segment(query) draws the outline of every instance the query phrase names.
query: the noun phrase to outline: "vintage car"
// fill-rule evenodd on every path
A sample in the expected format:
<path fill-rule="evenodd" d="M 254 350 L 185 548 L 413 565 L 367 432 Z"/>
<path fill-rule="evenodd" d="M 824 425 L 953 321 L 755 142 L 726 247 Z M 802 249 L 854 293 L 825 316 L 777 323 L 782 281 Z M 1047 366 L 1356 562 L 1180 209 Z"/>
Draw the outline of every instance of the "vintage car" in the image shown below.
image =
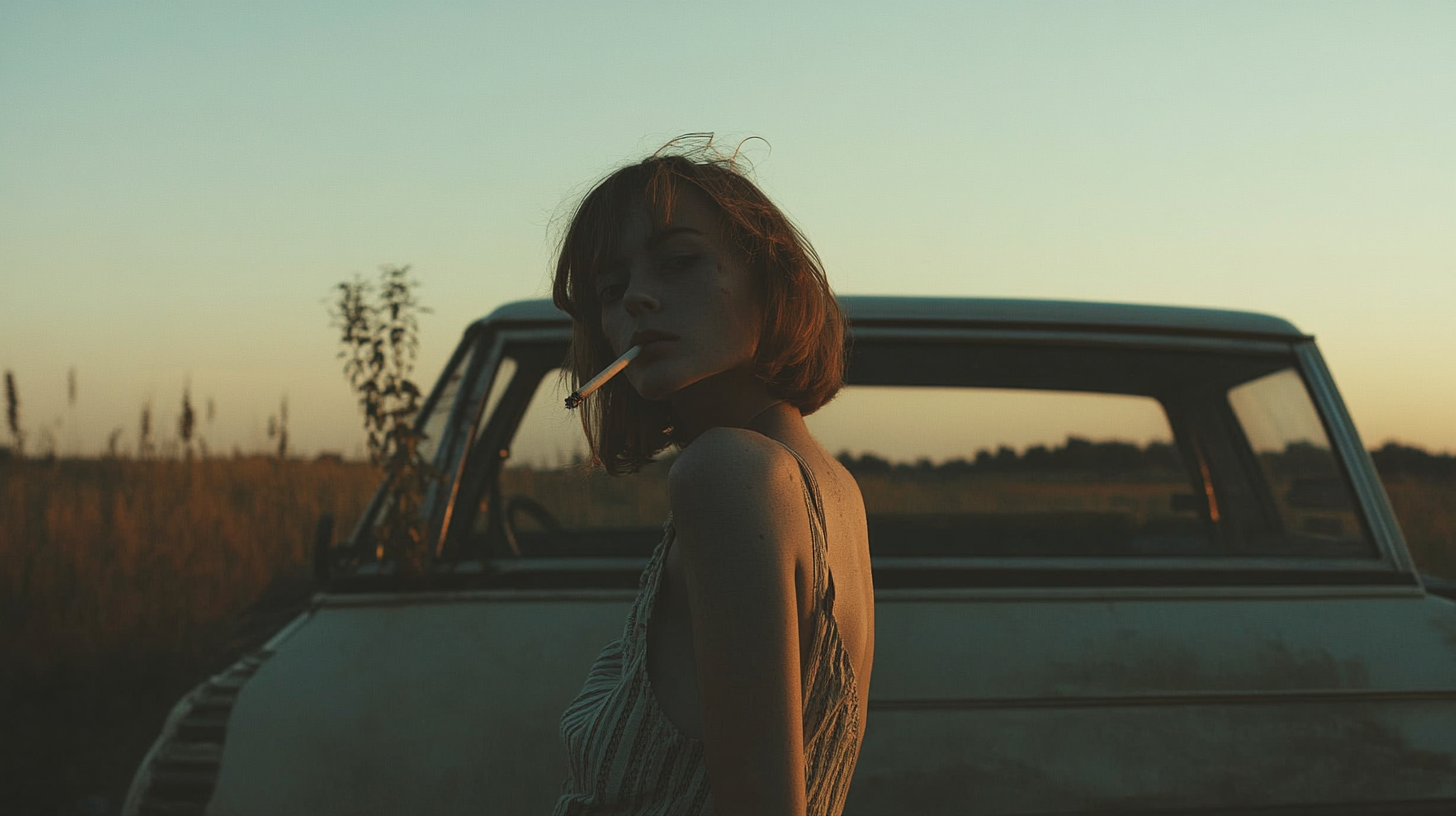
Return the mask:
<path fill-rule="evenodd" d="M 847 388 L 807 421 L 859 480 L 867 508 L 876 589 L 877 645 L 864 742 L 845 813 L 860 816 L 959 814 L 1456 814 L 1456 605 L 1414 569 L 1381 484 L 1312 338 L 1280 318 L 1242 312 L 1091 303 L 973 299 L 844 297 L 851 330 Z M 578 418 L 563 407 L 568 320 L 547 301 L 509 303 L 469 327 L 418 419 L 441 479 L 426 498 L 432 564 L 426 577 L 403 577 L 370 540 L 380 500 L 337 547 L 325 525 L 317 566 L 321 584 L 308 609 L 253 653 L 181 700 L 137 773 L 124 809 L 127 814 L 548 814 L 565 767 L 557 720 L 603 645 L 617 636 L 667 512 L 664 484 L 670 454 L 630 478 L 590 470 Z"/>

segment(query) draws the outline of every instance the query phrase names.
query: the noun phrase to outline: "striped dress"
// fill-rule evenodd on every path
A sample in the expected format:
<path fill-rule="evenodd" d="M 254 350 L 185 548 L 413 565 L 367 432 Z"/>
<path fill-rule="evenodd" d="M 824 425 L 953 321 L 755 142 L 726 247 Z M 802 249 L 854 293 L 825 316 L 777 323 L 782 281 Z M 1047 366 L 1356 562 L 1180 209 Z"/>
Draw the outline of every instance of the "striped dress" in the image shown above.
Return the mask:
<path fill-rule="evenodd" d="M 658 707 L 649 683 L 646 656 L 647 625 L 660 584 L 666 553 L 676 535 L 669 516 L 663 536 L 642 575 L 637 598 L 628 615 L 622 637 L 607 644 L 588 673 L 584 688 L 563 714 L 559 728 L 568 753 L 567 777 L 552 816 L 697 816 L 715 813 L 701 741 L 680 733 Z M 802 680 L 804 752 L 808 816 L 838 816 L 842 811 L 859 751 L 859 703 L 854 672 L 833 616 L 834 587 L 827 560 L 824 511 L 814 476 L 802 458 L 790 449 L 798 461 L 811 522 L 815 610 L 810 655 Z"/>

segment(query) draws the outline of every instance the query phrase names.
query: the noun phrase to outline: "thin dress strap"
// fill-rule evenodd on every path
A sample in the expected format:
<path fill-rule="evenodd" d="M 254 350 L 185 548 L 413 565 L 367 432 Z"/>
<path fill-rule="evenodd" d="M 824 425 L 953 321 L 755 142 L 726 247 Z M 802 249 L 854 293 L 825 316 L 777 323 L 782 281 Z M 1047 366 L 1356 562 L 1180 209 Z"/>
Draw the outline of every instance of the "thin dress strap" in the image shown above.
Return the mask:
<path fill-rule="evenodd" d="M 857 759 L 860 744 L 858 687 L 856 675 L 833 614 L 835 592 L 832 572 L 828 564 L 827 521 L 820 491 L 814 474 L 802 456 L 785 444 L 778 442 L 797 459 L 803 479 L 803 489 L 810 516 L 813 557 L 814 595 L 819 606 L 814 616 L 809 662 L 803 667 L 802 698 L 806 779 L 810 816 L 836 816 L 843 808 Z"/>
<path fill-rule="evenodd" d="M 802 476 L 802 490 L 809 513 L 812 547 L 813 595 L 817 604 L 822 596 L 825 610 L 832 612 L 834 599 L 833 576 L 828 566 L 827 521 L 821 494 L 813 471 L 799 453 L 784 443 L 766 436 L 790 453 L 797 462 Z"/>

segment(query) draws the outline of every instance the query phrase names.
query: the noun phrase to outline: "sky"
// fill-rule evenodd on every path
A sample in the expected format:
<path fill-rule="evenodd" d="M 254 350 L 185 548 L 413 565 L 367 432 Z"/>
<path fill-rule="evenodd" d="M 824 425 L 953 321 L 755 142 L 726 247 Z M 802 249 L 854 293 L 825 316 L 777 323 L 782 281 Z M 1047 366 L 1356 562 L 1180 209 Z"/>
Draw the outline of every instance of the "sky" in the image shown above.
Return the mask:
<path fill-rule="evenodd" d="M 142 405 L 153 405 L 157 437 L 175 436 L 183 386 L 216 416 L 198 426 L 214 451 L 266 449 L 268 420 L 286 397 L 293 451 L 363 454 L 359 412 L 342 373 L 327 309 L 334 284 L 389 264 L 411 264 L 425 305 L 418 377 L 432 382 L 468 323 L 507 301 L 547 295 L 555 227 L 593 180 L 686 132 L 713 132 L 721 145 L 743 144 L 759 182 L 812 239 L 840 293 L 1054 298 L 1234 308 L 1280 315 L 1316 337 L 1367 446 L 1393 440 L 1447 452 L 1456 444 L 1456 2 L 758 2 L 726 4 L 555 2 L 33 2 L 0 3 L 0 367 L 14 372 L 32 452 L 48 433 L 61 454 L 96 454 L 116 428 L 121 450 L 134 449 Z M 67 371 L 76 369 L 76 402 L 67 402 Z"/>

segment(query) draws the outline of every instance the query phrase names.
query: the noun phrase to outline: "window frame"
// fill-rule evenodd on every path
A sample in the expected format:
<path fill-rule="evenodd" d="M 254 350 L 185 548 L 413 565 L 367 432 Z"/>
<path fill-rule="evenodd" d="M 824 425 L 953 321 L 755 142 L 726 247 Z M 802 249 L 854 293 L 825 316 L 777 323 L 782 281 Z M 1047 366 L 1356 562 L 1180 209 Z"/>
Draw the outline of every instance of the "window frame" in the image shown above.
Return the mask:
<path fill-rule="evenodd" d="M 1134 331 L 1040 328 L 1016 329 L 875 324 L 851 329 L 850 346 L 888 341 L 1075 346 L 1214 352 L 1275 357 L 1289 361 L 1306 385 L 1377 555 L 1363 558 L 1266 557 L 1079 557 L 875 558 L 874 565 L 877 587 L 987 587 L 1328 586 L 1419 584 L 1387 497 L 1312 338 L 1281 340 Z M 457 460 L 459 475 L 432 518 L 440 519 L 438 542 L 445 556 L 458 550 L 460 521 L 472 515 L 452 512 L 463 493 L 459 486 L 478 460 L 515 432 L 534 388 L 521 389 L 513 382 L 508 391 L 525 391 L 525 395 L 505 393 L 483 427 L 478 413 L 472 413 L 469 438 L 455 446 L 468 452 Z M 470 570 L 514 586 L 561 586 L 549 576 L 575 576 L 570 584 L 618 585 L 624 575 L 640 569 L 641 559 L 560 559 L 518 559 L 496 556 L 475 561 Z M 458 393 L 470 393 L 476 411 L 481 410 L 499 364 L 512 346 L 569 343 L 569 324 L 486 325 L 468 333 L 461 345 L 490 343 L 492 354 L 476 354 L 478 361 Z M 501 458 L 497 455 L 475 479 L 485 482 L 476 493 L 498 489 Z M 535 367 L 517 365 L 516 381 Z M 602 579 L 594 584 L 580 576 L 594 571 Z"/>

